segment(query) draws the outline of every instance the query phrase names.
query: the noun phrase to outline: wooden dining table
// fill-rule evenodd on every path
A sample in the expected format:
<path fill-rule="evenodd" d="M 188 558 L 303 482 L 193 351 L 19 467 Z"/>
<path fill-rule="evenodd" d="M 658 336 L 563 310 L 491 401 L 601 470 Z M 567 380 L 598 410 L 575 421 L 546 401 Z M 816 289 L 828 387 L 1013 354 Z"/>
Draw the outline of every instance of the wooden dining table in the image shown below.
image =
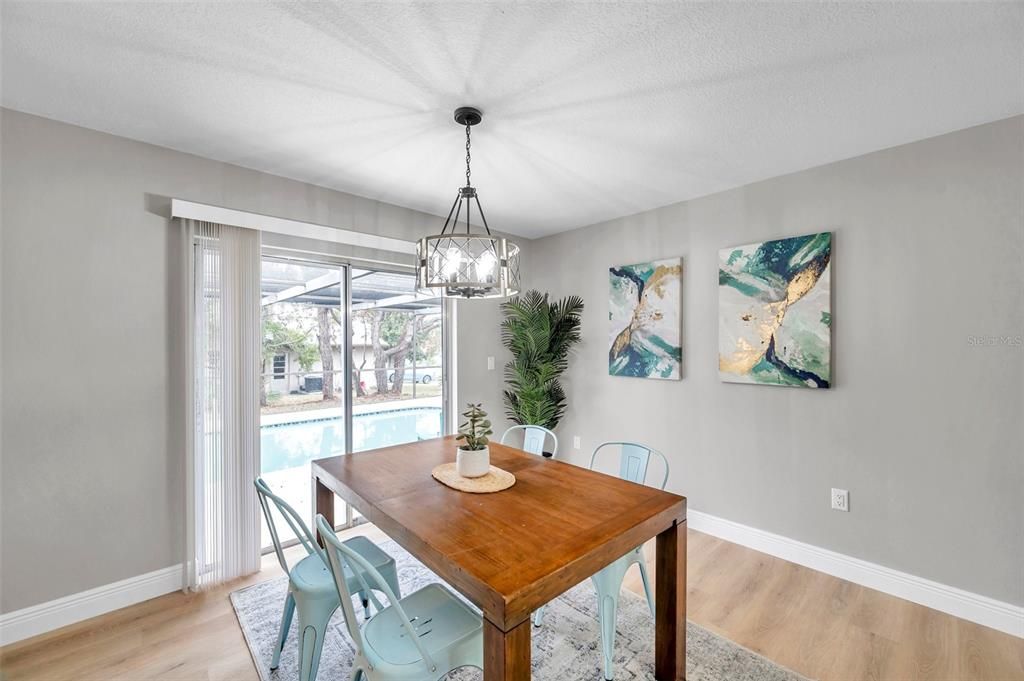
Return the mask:
<path fill-rule="evenodd" d="M 478 607 L 484 615 L 484 681 L 521 681 L 531 678 L 531 613 L 651 538 L 657 536 L 655 574 L 655 678 L 661 681 L 685 679 L 686 596 L 686 498 L 500 444 L 490 443 L 491 464 L 514 474 L 517 482 L 505 491 L 477 495 L 450 489 L 430 476 L 434 466 L 455 460 L 457 444 L 451 436 L 312 461 L 316 510 L 334 525 L 334 494 L 339 496 Z"/>

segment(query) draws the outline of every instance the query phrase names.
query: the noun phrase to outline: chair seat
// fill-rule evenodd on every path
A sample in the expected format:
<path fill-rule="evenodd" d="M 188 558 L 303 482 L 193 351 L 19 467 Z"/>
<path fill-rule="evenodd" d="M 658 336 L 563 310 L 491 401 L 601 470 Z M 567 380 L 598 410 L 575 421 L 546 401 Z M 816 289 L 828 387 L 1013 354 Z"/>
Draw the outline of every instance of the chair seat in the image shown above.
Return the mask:
<path fill-rule="evenodd" d="M 293 566 L 290 575 L 290 581 L 293 588 L 297 591 L 309 594 L 324 595 L 336 592 L 331 574 L 324 562 L 318 555 L 312 554 L 303 558 Z"/>
<path fill-rule="evenodd" d="M 328 593 L 336 595 L 336 590 L 331 573 L 323 560 L 317 554 L 310 554 L 299 561 L 292 569 L 290 576 L 291 583 L 295 589 L 306 593 L 319 595 Z M 394 559 L 378 547 L 375 543 L 363 536 L 357 536 L 344 542 L 368 561 L 379 571 L 386 566 L 394 563 Z M 360 585 L 346 566 L 345 577 L 352 591 L 361 591 Z"/>
<path fill-rule="evenodd" d="M 386 565 L 394 563 L 394 559 L 380 548 L 372 541 L 364 536 L 357 536 L 346 540 L 342 542 L 351 548 L 359 554 L 371 564 L 375 569 L 379 570 Z"/>
<path fill-rule="evenodd" d="M 434 583 L 400 599 L 400 603 L 420 638 L 420 642 L 440 666 L 445 666 L 445 660 L 464 652 L 478 650 L 482 656 L 482 617 L 444 586 Z M 396 609 L 389 607 L 374 615 L 364 626 L 363 633 L 367 648 L 366 653 L 368 659 L 374 666 L 395 665 L 409 665 L 421 661 L 420 652 L 409 638 Z"/>

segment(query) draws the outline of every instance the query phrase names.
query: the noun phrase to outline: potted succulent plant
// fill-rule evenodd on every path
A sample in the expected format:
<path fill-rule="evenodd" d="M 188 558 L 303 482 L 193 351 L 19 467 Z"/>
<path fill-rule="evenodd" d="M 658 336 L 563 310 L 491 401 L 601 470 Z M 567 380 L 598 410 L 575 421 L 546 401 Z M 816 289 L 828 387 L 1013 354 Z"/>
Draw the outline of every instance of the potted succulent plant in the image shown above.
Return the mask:
<path fill-rule="evenodd" d="M 459 426 L 459 433 L 456 439 L 463 443 L 457 450 L 456 469 L 458 474 L 463 477 L 470 478 L 481 477 L 489 472 L 490 464 L 489 459 L 488 436 L 492 434 L 491 423 L 487 418 L 487 413 L 483 411 L 480 404 L 474 404 L 470 403 L 467 410 L 462 415 L 468 420 Z"/>

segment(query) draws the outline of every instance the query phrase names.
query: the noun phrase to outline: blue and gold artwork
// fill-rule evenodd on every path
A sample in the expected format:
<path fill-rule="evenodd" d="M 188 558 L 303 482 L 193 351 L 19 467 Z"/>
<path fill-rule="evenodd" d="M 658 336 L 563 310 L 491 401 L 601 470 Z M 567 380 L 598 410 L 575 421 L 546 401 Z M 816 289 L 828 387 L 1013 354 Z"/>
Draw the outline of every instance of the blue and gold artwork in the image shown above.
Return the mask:
<path fill-rule="evenodd" d="M 681 258 L 676 258 L 609 268 L 610 278 L 609 319 L 610 328 L 609 375 L 664 379 L 679 379 L 681 374 Z"/>
<path fill-rule="evenodd" d="M 832 318 L 830 300 L 831 233 L 827 232 L 722 249 L 719 258 L 719 374 L 722 381 L 816 388 L 829 388 L 831 384 L 831 334 Z"/>

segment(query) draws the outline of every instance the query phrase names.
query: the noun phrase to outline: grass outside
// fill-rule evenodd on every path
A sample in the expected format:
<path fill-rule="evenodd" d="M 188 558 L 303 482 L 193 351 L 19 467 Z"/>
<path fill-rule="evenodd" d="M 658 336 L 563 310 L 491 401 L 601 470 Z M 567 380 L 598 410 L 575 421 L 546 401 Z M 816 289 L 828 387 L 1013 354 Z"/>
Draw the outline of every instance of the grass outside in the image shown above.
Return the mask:
<path fill-rule="evenodd" d="M 261 409 L 261 414 L 273 414 L 342 407 L 341 397 L 337 392 L 334 400 L 324 400 L 322 393 L 318 392 L 270 396 L 268 400 L 269 404 Z M 441 386 L 439 382 L 434 382 L 427 384 L 418 384 L 404 383 L 401 396 L 393 393 L 378 394 L 370 390 L 367 395 L 355 398 L 354 403 L 356 405 L 392 402 L 407 399 L 430 397 L 437 397 L 441 395 Z"/>

